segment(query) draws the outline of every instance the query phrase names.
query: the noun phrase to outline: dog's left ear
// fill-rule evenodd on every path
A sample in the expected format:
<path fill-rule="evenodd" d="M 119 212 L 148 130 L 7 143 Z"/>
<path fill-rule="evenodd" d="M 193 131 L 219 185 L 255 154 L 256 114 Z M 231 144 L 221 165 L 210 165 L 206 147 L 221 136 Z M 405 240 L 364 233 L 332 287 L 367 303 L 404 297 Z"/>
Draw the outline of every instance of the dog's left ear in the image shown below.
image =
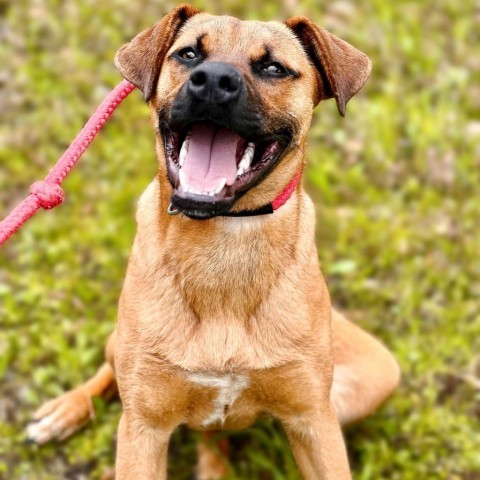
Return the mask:
<path fill-rule="evenodd" d="M 191 17 L 200 12 L 194 6 L 183 4 L 174 8 L 155 25 L 139 34 L 130 42 L 119 49 L 115 57 L 115 66 L 125 78 L 143 92 L 145 101 L 149 101 L 153 95 L 156 87 L 162 63 L 167 52 L 173 43 L 182 25 Z"/>
<path fill-rule="evenodd" d="M 371 62 L 368 56 L 358 50 L 351 45 L 318 26 L 305 17 L 299 16 L 288 19 L 285 23 L 297 36 L 316 69 L 318 81 L 315 104 L 322 100 L 335 97 L 339 113 L 344 116 L 347 102 L 360 90 L 367 80 L 371 70 Z"/>

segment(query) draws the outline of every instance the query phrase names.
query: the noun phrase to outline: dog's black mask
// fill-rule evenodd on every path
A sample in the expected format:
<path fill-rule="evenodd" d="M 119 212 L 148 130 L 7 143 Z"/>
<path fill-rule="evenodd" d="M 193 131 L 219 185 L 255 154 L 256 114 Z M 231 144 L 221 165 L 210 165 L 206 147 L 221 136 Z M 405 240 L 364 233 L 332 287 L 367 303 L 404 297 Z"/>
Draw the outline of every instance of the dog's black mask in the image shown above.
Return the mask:
<path fill-rule="evenodd" d="M 172 207 L 195 219 L 205 219 L 228 212 L 238 198 L 253 186 L 259 183 L 284 150 L 289 141 L 289 135 L 285 131 L 270 135 L 263 134 L 262 115 L 252 106 L 259 103 L 254 101 L 254 92 L 249 92 L 243 74 L 231 64 L 217 62 L 204 62 L 192 70 L 189 78 L 179 91 L 172 105 L 166 126 L 160 128 L 164 136 L 168 176 L 174 190 L 171 200 Z"/>

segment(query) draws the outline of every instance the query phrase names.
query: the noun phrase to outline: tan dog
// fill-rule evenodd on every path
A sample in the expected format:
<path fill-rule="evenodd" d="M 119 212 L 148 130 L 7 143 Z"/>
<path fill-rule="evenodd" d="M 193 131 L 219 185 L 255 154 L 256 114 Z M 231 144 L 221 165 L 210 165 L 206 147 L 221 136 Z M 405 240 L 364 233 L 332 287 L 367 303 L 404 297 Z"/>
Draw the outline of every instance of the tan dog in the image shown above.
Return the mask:
<path fill-rule="evenodd" d="M 150 107 L 159 165 L 158 176 L 143 194 L 138 207 L 137 232 L 120 301 L 118 327 L 106 346 L 107 361 L 93 378 L 80 387 L 42 406 L 29 428 L 30 437 L 41 444 L 52 438 L 63 439 L 86 423 L 92 414 L 91 398 L 113 391 L 117 382 L 123 408 L 118 435 L 117 480 L 166 479 L 167 448 L 172 431 L 182 423 L 203 431 L 247 428 L 262 414 L 271 414 L 282 422 L 301 474 L 306 479 L 342 480 L 351 478 L 340 425 L 368 415 L 394 390 L 399 378 L 399 369 L 393 357 L 379 342 L 332 310 L 327 289 L 319 268 L 314 236 L 314 206 L 299 183 L 284 206 L 271 215 L 270 203 L 279 196 L 305 166 L 304 152 L 313 109 L 320 100 L 334 97 L 343 116 L 347 101 L 364 85 L 370 71 L 369 57 L 301 16 L 279 23 L 246 22 L 230 17 L 215 17 L 185 5 L 175 8 L 157 24 L 120 49 L 115 62 L 124 77 L 141 89 Z M 219 478 L 227 472 L 225 465 L 207 445 L 200 447 L 198 478 Z"/>

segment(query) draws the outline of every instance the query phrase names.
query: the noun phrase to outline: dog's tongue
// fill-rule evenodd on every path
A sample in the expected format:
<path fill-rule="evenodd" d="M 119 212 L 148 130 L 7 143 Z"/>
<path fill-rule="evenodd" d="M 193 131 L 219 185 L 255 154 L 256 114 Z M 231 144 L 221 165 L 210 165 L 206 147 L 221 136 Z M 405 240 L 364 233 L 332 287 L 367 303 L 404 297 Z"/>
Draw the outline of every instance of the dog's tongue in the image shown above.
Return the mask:
<path fill-rule="evenodd" d="M 218 186 L 224 177 L 227 184 L 232 185 L 236 179 L 237 165 L 237 150 L 243 139 L 231 130 L 219 127 L 209 123 L 198 123 L 193 126 L 190 136 L 188 151 L 182 167 L 187 185 L 197 191 L 208 192 L 214 191 Z"/>

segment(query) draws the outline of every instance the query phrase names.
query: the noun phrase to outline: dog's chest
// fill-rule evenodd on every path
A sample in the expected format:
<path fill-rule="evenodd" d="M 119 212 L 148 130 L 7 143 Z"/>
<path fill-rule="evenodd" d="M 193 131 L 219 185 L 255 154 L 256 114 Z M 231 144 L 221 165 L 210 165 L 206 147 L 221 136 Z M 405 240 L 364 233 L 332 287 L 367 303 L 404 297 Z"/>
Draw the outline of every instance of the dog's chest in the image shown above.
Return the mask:
<path fill-rule="evenodd" d="M 200 426 L 205 428 L 218 427 L 223 428 L 228 418 L 232 413 L 236 406 L 235 404 L 244 391 L 248 388 L 250 382 L 247 374 L 235 374 L 234 373 L 224 374 L 189 373 L 186 379 L 195 387 L 200 387 L 197 394 L 197 400 L 201 400 L 202 394 L 208 398 L 208 401 L 204 402 L 199 401 L 198 404 L 202 405 L 195 413 L 195 419 L 192 423 L 200 423 Z"/>

